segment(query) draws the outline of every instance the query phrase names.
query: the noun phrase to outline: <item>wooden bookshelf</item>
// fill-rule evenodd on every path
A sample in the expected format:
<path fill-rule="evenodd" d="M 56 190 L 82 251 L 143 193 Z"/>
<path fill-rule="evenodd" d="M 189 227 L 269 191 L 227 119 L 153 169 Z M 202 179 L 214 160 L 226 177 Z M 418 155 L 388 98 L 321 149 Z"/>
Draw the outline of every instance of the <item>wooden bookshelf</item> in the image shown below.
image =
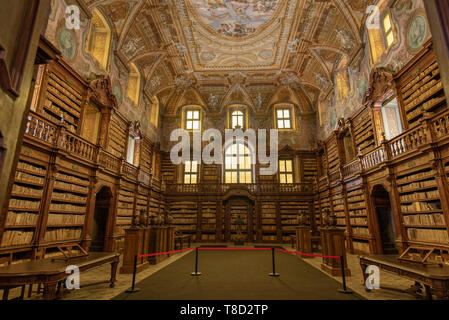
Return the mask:
<path fill-rule="evenodd" d="M 407 128 L 412 128 L 419 124 L 425 114 L 434 115 L 447 108 L 447 104 L 441 80 L 440 72 L 435 54 L 431 49 L 431 43 L 429 42 L 421 53 L 416 56 L 412 63 L 406 66 L 400 74 L 396 77 L 399 101 L 402 108 L 402 112 Z"/>
<path fill-rule="evenodd" d="M 266 242 L 275 241 L 277 238 L 276 233 L 277 229 L 276 216 L 276 203 L 273 201 L 261 201 L 261 217 L 262 237 L 262 241 Z"/>
<path fill-rule="evenodd" d="M 328 171 L 330 173 L 332 173 L 338 170 L 340 163 L 339 153 L 338 148 L 338 144 L 337 140 L 336 135 L 333 134 L 325 143 L 327 159 Z"/>
<path fill-rule="evenodd" d="M 398 175 L 397 180 L 398 189 L 400 197 L 400 208 L 403 224 L 406 229 L 407 236 L 410 241 L 420 242 L 447 243 L 449 239 L 446 229 L 446 225 L 438 188 L 434 172 L 428 167 L 421 168 Z"/>
<path fill-rule="evenodd" d="M 201 241 L 216 241 L 216 232 L 217 222 L 216 218 L 217 202 L 215 201 L 202 201 L 201 204 L 202 207 L 201 212 Z"/>
<path fill-rule="evenodd" d="M 198 206 L 198 202 L 194 201 L 177 201 L 168 203 L 169 210 L 174 220 L 173 224 L 176 228 L 176 230 L 180 231 L 185 234 L 189 234 L 194 235 L 196 234 Z"/>
<path fill-rule="evenodd" d="M 369 107 L 364 107 L 352 117 L 351 121 L 352 125 L 352 131 L 354 135 L 355 144 L 357 149 L 356 152 L 360 151 L 365 154 L 372 150 L 376 145 L 375 137 L 374 128 L 371 111 Z"/>
<path fill-rule="evenodd" d="M 369 242 L 367 238 L 369 235 L 367 206 L 366 197 L 363 191 L 360 186 L 356 186 L 352 188 L 347 190 L 347 202 L 350 225 L 352 244 L 353 253 L 358 254 L 369 253 Z"/>
<path fill-rule="evenodd" d="M 4 232 L 0 246 L 2 249 L 20 246 L 31 246 L 34 239 L 43 203 L 42 200 L 46 183 L 46 178 L 47 170 L 45 166 L 39 165 L 32 162 L 20 159 L 18 164 L 12 191 L 11 198 L 9 202 L 5 225 Z"/>
<path fill-rule="evenodd" d="M 305 182 L 309 182 L 313 183 L 316 182 L 317 172 L 317 161 L 315 156 L 313 154 L 313 157 L 304 157 L 302 158 L 303 170 L 303 181 Z"/>
<path fill-rule="evenodd" d="M 127 138 L 127 132 L 124 128 L 128 127 L 127 121 L 120 115 L 117 112 L 113 111 L 111 115 L 110 122 L 109 131 L 108 129 L 107 149 L 110 153 L 119 158 L 123 158 L 125 155 L 125 148 L 127 145 L 128 136 Z"/>
<path fill-rule="evenodd" d="M 303 211 L 309 214 L 310 212 L 310 201 L 294 201 L 280 200 L 280 216 L 282 228 L 282 242 L 289 242 L 291 235 L 295 234 L 295 230 L 298 225 L 297 219 L 299 214 Z"/>

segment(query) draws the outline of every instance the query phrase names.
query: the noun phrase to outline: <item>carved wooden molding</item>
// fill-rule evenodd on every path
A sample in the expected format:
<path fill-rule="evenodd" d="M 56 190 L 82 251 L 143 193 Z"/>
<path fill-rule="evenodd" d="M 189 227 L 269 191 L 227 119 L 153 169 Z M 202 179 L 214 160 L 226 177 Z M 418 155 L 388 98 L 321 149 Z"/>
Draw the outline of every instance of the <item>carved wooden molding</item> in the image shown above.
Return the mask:
<path fill-rule="evenodd" d="M 11 66 L 8 66 L 6 59 L 7 51 L 0 43 L 0 85 L 2 90 L 10 94 L 16 99 L 19 95 L 23 79 L 23 75 L 35 26 L 37 18 L 37 14 L 40 6 L 41 0 L 28 0 L 29 5 L 25 17 L 21 34 L 17 40 L 18 45 L 17 50 L 14 54 L 14 58 Z"/>
<path fill-rule="evenodd" d="M 393 74 L 381 68 L 375 68 L 371 73 L 370 77 L 369 86 L 365 93 L 363 101 L 363 105 L 373 106 L 376 102 L 380 100 L 386 93 L 392 89 L 393 85 Z"/>
<path fill-rule="evenodd" d="M 89 91 L 90 95 L 90 99 L 101 106 L 107 108 L 113 108 L 117 109 L 118 105 L 117 100 L 113 93 L 111 82 L 109 77 L 100 77 L 90 82 L 90 86 Z"/>

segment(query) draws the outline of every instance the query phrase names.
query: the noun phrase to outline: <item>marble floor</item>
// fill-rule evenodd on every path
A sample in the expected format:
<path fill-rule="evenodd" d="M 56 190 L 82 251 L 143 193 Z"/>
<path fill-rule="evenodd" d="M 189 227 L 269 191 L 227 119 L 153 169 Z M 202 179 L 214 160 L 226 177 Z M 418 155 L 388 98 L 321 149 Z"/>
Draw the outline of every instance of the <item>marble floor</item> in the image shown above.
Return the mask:
<path fill-rule="evenodd" d="M 117 273 L 117 281 L 114 288 L 109 288 L 109 284 L 101 284 L 89 286 L 83 288 L 83 284 L 87 284 L 98 281 L 109 279 L 110 271 L 110 265 L 105 265 L 89 271 L 81 275 L 81 288 L 78 290 L 65 291 L 63 300 L 108 300 L 129 289 L 131 285 L 132 275 Z M 394 290 L 382 289 L 374 290 L 367 292 L 365 288 L 361 269 L 356 255 L 348 255 L 348 266 L 351 271 L 351 276 L 347 277 L 347 286 L 360 295 L 371 300 L 414 300 L 415 298 L 410 294 Z M 380 275 L 381 286 L 396 288 L 400 290 L 406 290 L 414 283 L 404 278 L 382 271 Z M 190 252 L 184 252 L 175 254 L 157 265 L 151 265 L 136 276 L 136 283 L 148 277 L 187 254 Z M 320 270 L 322 258 L 307 258 L 303 261 Z M 21 290 L 15 289 L 10 291 L 9 299 L 19 296 Z M 41 295 L 33 293 L 30 298 L 26 297 L 24 298 L 34 300 L 41 299 Z M 287 250 L 294 250 L 288 245 L 282 245 Z M 341 283 L 341 277 L 332 277 Z M 302 259 L 299 255 L 297 259 Z M 228 244 L 229 248 L 233 245 Z M 266 246 L 271 247 L 268 243 Z M 281 254 L 289 254 L 287 253 L 278 253 Z M 280 246 L 278 244 L 272 246 Z M 192 272 L 194 267 L 192 265 Z"/>

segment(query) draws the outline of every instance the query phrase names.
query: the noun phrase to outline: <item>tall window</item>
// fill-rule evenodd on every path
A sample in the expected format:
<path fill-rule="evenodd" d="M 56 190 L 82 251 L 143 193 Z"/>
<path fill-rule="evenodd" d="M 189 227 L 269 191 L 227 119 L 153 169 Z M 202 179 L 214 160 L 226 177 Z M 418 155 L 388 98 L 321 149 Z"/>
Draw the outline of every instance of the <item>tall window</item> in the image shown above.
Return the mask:
<path fill-rule="evenodd" d="M 246 129 L 246 110 L 241 108 L 235 109 L 237 108 L 230 108 L 229 111 L 229 128 L 234 129 L 242 129 L 242 130 Z"/>
<path fill-rule="evenodd" d="M 140 97 L 140 92 L 141 80 L 140 73 L 135 64 L 131 63 L 130 66 L 130 73 L 128 79 L 127 93 L 127 97 L 137 106 L 138 106 Z"/>
<path fill-rule="evenodd" d="M 136 138 L 132 135 L 130 134 L 128 138 L 128 142 L 127 157 L 127 162 L 134 165 L 135 160 L 136 142 Z"/>
<path fill-rule="evenodd" d="M 111 42 L 112 33 L 110 28 L 106 20 L 103 16 L 98 9 L 94 8 L 92 13 L 92 17 L 91 21 L 90 28 L 86 44 L 86 51 L 92 55 L 98 62 L 104 70 L 108 70 L 109 57 Z"/>
<path fill-rule="evenodd" d="M 153 100 L 151 114 L 151 118 L 150 122 L 157 128 L 158 127 L 159 115 L 159 101 L 157 97 L 155 96 L 154 95 Z"/>
<path fill-rule="evenodd" d="M 394 37 L 392 20 L 391 19 L 390 14 L 388 14 L 384 17 L 383 22 L 383 28 L 385 39 L 387 49 L 388 48 L 390 48 L 393 44 L 395 39 Z"/>
<path fill-rule="evenodd" d="M 293 129 L 292 122 L 292 109 L 287 107 L 281 107 L 276 109 L 276 128 L 279 129 Z"/>
<path fill-rule="evenodd" d="M 185 129 L 188 130 L 200 130 L 201 126 L 201 111 L 198 109 L 186 109 L 185 112 Z"/>
<path fill-rule="evenodd" d="M 290 184 L 293 183 L 293 160 L 291 159 L 288 159 L 284 160 L 279 160 L 279 180 L 281 184 L 286 184 L 286 183 Z"/>
<path fill-rule="evenodd" d="M 393 96 L 385 101 L 382 105 L 381 109 L 383 121 L 382 120 L 385 134 L 387 140 L 390 140 L 402 133 L 402 127 L 400 113 L 397 98 Z"/>
<path fill-rule="evenodd" d="M 184 184 L 194 184 L 198 183 L 198 162 L 196 161 L 187 161 L 184 165 L 184 175 L 183 181 L 184 179 Z"/>
<path fill-rule="evenodd" d="M 240 183 L 244 184 L 248 183 L 252 183 L 252 172 L 251 157 L 251 153 L 248 147 L 242 142 L 235 142 L 227 148 L 225 152 L 225 183 Z"/>

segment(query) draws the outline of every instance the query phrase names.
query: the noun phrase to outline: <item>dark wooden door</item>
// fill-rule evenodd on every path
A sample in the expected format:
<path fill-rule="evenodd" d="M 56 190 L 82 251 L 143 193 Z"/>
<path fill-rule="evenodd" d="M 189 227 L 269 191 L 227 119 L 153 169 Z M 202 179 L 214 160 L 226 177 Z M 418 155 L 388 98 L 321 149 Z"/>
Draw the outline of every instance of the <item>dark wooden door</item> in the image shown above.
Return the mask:
<path fill-rule="evenodd" d="M 225 207 L 226 215 L 225 213 L 224 234 L 224 241 L 234 241 L 236 237 L 238 229 L 238 223 L 239 217 L 243 222 L 241 229 L 243 235 L 244 235 L 247 242 L 252 242 L 254 239 L 254 218 L 253 205 L 251 201 L 247 198 L 239 197 L 231 198 L 226 201 Z"/>

